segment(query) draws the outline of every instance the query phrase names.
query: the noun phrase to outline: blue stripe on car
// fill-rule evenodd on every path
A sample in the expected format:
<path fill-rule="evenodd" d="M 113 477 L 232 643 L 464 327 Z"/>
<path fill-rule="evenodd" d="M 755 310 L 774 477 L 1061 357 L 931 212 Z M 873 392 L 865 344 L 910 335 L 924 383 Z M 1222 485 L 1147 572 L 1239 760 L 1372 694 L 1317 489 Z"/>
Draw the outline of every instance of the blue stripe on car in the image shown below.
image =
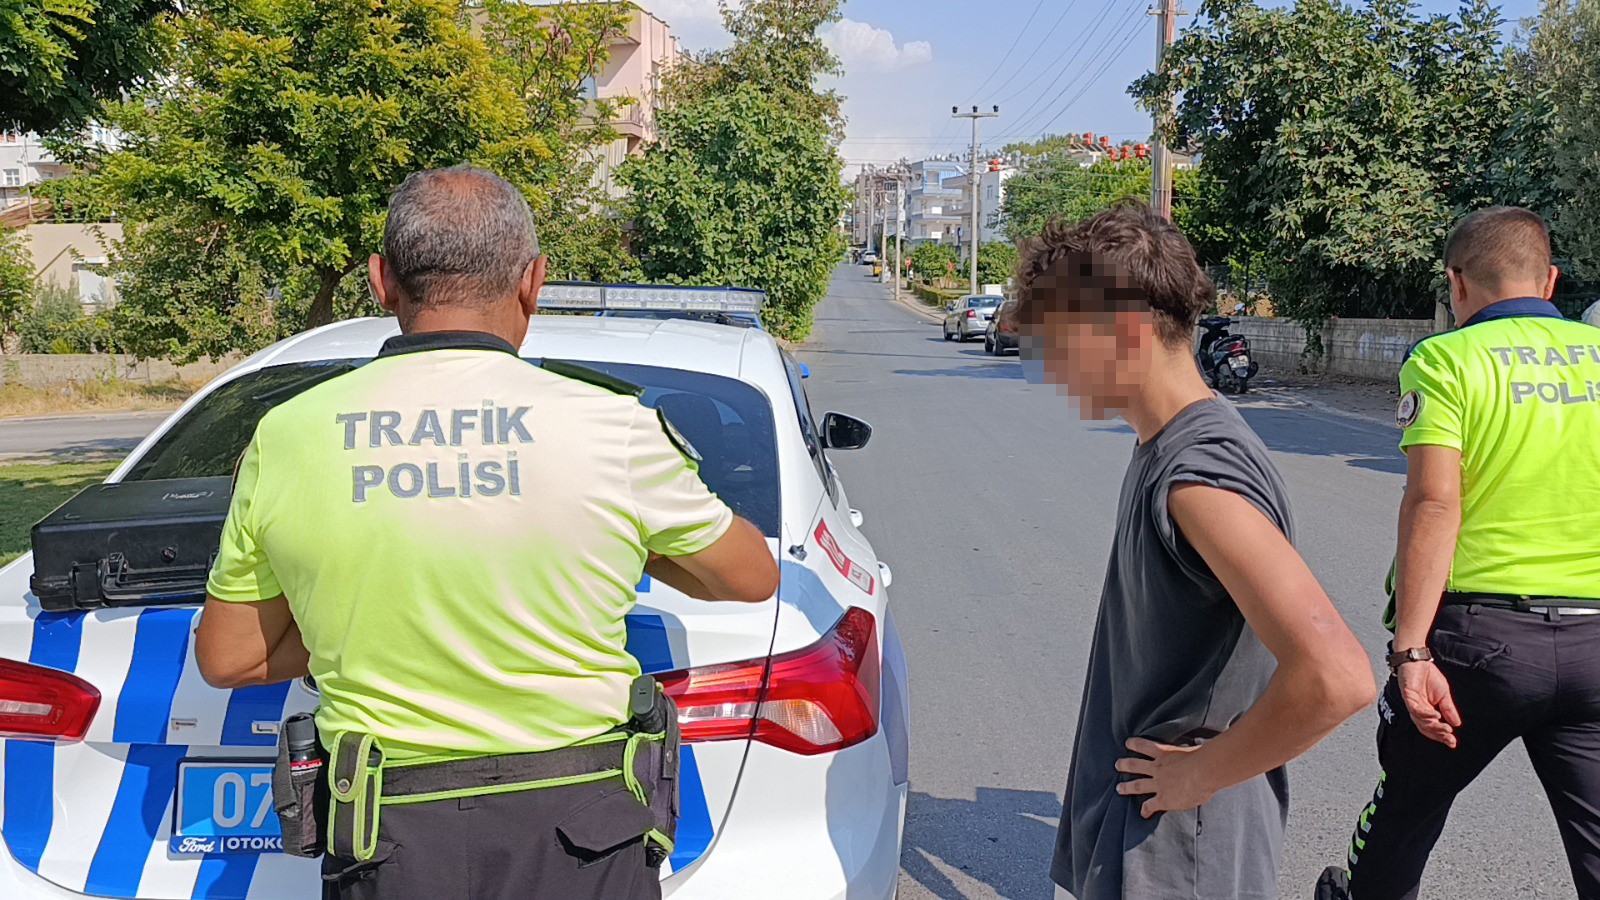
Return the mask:
<path fill-rule="evenodd" d="M 171 709 L 177 686 L 186 660 L 189 636 L 195 617 L 193 609 L 148 609 L 139 614 L 129 671 L 118 698 L 112 740 L 117 743 L 138 744 L 165 744 Z"/>
<path fill-rule="evenodd" d="M 657 615 L 633 614 L 626 617 L 627 639 L 626 650 L 639 661 L 643 672 L 650 674 L 673 671 L 677 668 L 672 657 L 671 647 L 663 620 Z"/>
<path fill-rule="evenodd" d="M 195 886 L 191 896 L 195 900 L 246 900 L 253 879 L 259 856 L 254 854 L 239 855 L 208 855 L 203 858 Z"/>
<path fill-rule="evenodd" d="M 674 850 L 669 858 L 674 872 L 680 871 L 700 858 L 708 847 L 713 837 L 713 828 L 703 784 L 698 769 L 694 746 L 682 747 L 680 777 L 680 814 Z"/>
<path fill-rule="evenodd" d="M 54 743 L 7 739 L 4 769 L 4 821 L 2 833 L 6 844 L 15 859 L 30 870 L 37 871 L 53 825 Z M 83 614 L 40 612 L 34 620 L 33 635 L 28 662 L 68 672 L 75 671 L 81 646 Z"/>
<path fill-rule="evenodd" d="M 174 797 L 178 764 L 189 748 L 182 745 L 135 744 L 129 747 L 122 775 L 101 840 L 91 862 L 84 892 L 115 897 L 136 897 L 143 870 L 161 824 Z M 191 613 L 184 616 L 185 621 L 193 618 Z"/>
<path fill-rule="evenodd" d="M 253 727 L 255 722 L 281 723 L 287 694 L 292 682 L 284 682 L 273 685 L 247 687 L 233 690 L 228 703 L 221 735 L 221 744 L 225 746 L 275 746 L 277 742 L 276 734 L 256 734 Z"/>

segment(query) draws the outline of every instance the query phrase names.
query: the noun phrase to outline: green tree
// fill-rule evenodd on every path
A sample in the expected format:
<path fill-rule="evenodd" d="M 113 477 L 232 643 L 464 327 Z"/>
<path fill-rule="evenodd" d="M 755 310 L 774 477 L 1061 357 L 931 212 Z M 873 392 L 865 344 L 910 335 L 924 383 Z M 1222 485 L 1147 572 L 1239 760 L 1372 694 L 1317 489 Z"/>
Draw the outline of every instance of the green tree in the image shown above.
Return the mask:
<path fill-rule="evenodd" d="M 1057 157 L 1034 163 L 1007 180 L 1002 210 L 1006 236 L 1013 242 L 1037 235 L 1051 218 L 1060 216 L 1072 222 L 1087 218 L 1121 200 L 1149 196 L 1151 167 L 1145 160 L 1103 161 L 1086 168 L 1069 159 Z"/>
<path fill-rule="evenodd" d="M 118 99 L 124 92 L 148 77 L 158 68 L 158 40 L 152 23 L 159 14 L 173 7 L 169 0 L 0 0 L 0 128 L 46 133 L 83 125 L 98 115 L 102 102 Z"/>
<path fill-rule="evenodd" d="M 997 241 L 980 245 L 978 256 L 978 273 L 980 286 L 988 284 L 1006 284 L 1012 277 L 1018 257 L 1017 247 L 1012 243 Z"/>
<path fill-rule="evenodd" d="M 19 321 L 31 305 L 33 293 L 33 267 L 27 245 L 27 237 L 23 232 L 0 228 L 0 346 L 6 337 L 15 333 Z"/>
<path fill-rule="evenodd" d="M 749 286 L 768 291 L 764 322 L 778 335 L 799 341 L 810 331 L 813 307 L 825 295 L 829 274 L 845 250 L 837 225 L 847 199 L 834 137 L 841 125 L 838 95 L 814 89 L 817 77 L 838 72 L 838 63 L 817 35 L 820 26 L 839 19 L 840 0 L 754 0 L 724 11 L 724 20 L 735 41 L 730 48 L 678 66 L 667 93 L 668 108 L 658 113 L 659 142 L 623 168 L 621 178 L 630 189 L 629 212 L 637 230 L 635 246 L 645 277 L 658 280 Z"/>
<path fill-rule="evenodd" d="M 660 113 L 660 143 L 622 171 L 630 190 L 640 263 L 646 278 L 683 283 L 726 284 L 764 289 L 770 297 L 763 318 L 769 330 L 796 341 L 809 333 L 812 308 L 825 294 L 830 272 L 844 251 L 844 242 L 835 229 L 843 204 L 839 158 L 821 124 L 750 85 L 738 85 L 727 94 L 709 95 Z"/>
<path fill-rule="evenodd" d="M 108 109 L 107 121 L 126 135 L 120 149 L 80 153 L 85 174 L 48 186 L 60 200 L 90 211 L 116 210 L 127 226 L 111 267 L 122 291 L 116 319 L 135 352 L 186 358 L 252 349 L 280 336 L 372 308 L 357 272 L 379 242 L 389 192 L 412 171 L 464 162 L 487 166 L 520 185 L 544 221 L 565 195 L 585 144 L 576 131 L 593 125 L 580 117 L 578 68 L 604 56 L 581 18 L 545 30 L 546 47 L 530 36 L 519 49 L 538 56 L 549 71 L 526 82 L 517 79 L 535 64 L 497 58 L 453 0 L 260 0 L 200 0 L 162 22 L 163 39 L 174 49 L 170 76 Z M 492 35 L 521 26 L 503 19 L 496 4 L 482 27 Z"/>
<path fill-rule="evenodd" d="M 1494 201 L 1519 202 L 1513 184 L 1496 177 L 1520 99 L 1501 50 L 1498 13 L 1483 0 L 1467 0 L 1456 16 L 1417 17 L 1405 0 L 1378 0 L 1358 9 L 1334 0 L 1302 0 L 1290 8 L 1264 8 L 1249 0 L 1205 0 L 1197 21 L 1168 53 L 1162 70 L 1137 81 L 1131 91 L 1149 107 L 1181 97 L 1170 139 L 1177 145 L 1204 148 L 1204 172 L 1215 179 L 1206 225 L 1228 231 L 1246 252 L 1262 250 L 1269 262 L 1276 306 L 1306 324 L 1317 348 L 1321 325 L 1330 315 L 1431 316 L 1437 285 L 1437 256 L 1447 227 L 1460 212 Z"/>
<path fill-rule="evenodd" d="M 1545 0 L 1541 17 L 1532 23 L 1526 52 L 1517 60 L 1530 96 L 1524 116 L 1527 131 L 1539 130 L 1548 137 L 1521 145 L 1534 158 L 1522 160 L 1521 168 L 1508 164 L 1504 170 L 1509 178 L 1547 176 L 1551 194 L 1544 198 L 1560 253 L 1572 274 L 1587 280 L 1600 280 L 1600 167 L 1600 4 L 1583 0 Z"/>
<path fill-rule="evenodd" d="M 953 268 L 959 263 L 955 249 L 951 246 L 933 242 L 918 244 L 910 251 L 909 255 L 917 280 L 930 282 L 938 278 L 953 277 Z"/>

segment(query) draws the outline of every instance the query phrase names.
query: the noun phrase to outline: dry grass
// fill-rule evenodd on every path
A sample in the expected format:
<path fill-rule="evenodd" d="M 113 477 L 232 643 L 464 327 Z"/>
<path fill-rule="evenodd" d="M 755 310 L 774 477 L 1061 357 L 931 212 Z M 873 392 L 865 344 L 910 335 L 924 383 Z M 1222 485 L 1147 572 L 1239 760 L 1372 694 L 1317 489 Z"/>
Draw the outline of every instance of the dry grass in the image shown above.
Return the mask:
<path fill-rule="evenodd" d="M 13 384 L 0 384 L 0 418 L 59 415 L 81 413 L 158 410 L 174 409 L 201 387 L 205 382 L 176 379 L 154 382 L 115 379 L 97 380 L 66 383 L 45 388 L 39 388 Z"/>

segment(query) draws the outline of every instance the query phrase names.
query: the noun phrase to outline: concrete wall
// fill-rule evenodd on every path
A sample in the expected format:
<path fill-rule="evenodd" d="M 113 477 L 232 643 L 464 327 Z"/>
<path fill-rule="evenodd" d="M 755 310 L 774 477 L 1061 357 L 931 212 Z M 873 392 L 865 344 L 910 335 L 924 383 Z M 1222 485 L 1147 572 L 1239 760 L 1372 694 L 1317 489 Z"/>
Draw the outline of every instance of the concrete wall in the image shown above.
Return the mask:
<path fill-rule="evenodd" d="M 226 359 L 216 362 L 203 361 L 183 366 L 157 360 L 140 361 L 126 355 L 57 354 L 0 354 L 0 384 L 19 384 L 32 387 L 47 387 L 66 383 L 116 379 L 158 382 L 176 377 L 192 381 L 209 380 L 234 365 L 238 359 Z"/>
<path fill-rule="evenodd" d="M 1255 356 L 1268 375 L 1272 369 L 1298 373 L 1304 366 L 1311 371 L 1379 381 L 1395 381 L 1408 349 L 1417 341 L 1435 332 L 1433 320 L 1355 319 L 1333 319 L 1322 335 L 1324 353 L 1321 359 L 1301 361 L 1307 340 L 1303 326 L 1289 319 L 1273 318 L 1239 317 L 1230 331 L 1249 338 Z"/>

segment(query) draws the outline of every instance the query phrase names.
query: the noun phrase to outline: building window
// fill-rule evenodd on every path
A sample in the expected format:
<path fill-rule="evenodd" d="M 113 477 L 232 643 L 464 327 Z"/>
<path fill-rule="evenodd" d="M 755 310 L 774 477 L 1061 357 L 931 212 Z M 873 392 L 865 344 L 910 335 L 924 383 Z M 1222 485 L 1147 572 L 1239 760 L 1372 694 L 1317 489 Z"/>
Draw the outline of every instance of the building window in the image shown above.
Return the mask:
<path fill-rule="evenodd" d="M 591 74 L 584 78 L 581 85 L 581 97 L 586 100 L 593 100 L 597 99 L 597 85 L 595 77 Z"/>
<path fill-rule="evenodd" d="M 22 182 L 21 170 L 17 168 L 5 168 L 3 174 L 3 182 L 5 187 L 14 187 L 21 186 Z"/>

